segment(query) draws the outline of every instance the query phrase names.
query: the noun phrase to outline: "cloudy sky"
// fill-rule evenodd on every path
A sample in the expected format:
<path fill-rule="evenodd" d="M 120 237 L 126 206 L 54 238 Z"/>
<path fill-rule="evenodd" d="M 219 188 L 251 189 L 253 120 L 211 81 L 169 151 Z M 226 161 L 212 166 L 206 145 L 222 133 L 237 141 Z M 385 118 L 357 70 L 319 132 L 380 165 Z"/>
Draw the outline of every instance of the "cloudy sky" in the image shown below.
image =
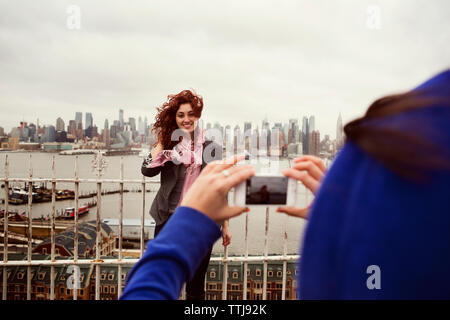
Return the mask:
<path fill-rule="evenodd" d="M 68 124 L 77 111 L 93 113 L 94 123 L 102 129 L 106 117 L 110 123 L 117 118 L 119 108 L 125 109 L 125 118 L 147 116 L 150 123 L 155 115 L 155 107 L 162 104 L 168 95 L 191 87 L 204 97 L 205 107 L 202 119 L 208 122 L 243 126 L 244 120 L 259 124 L 265 116 L 272 122 L 315 115 L 317 129 L 335 138 L 337 114 L 342 113 L 344 123 L 362 114 L 371 101 L 384 95 L 410 89 L 429 77 L 450 66 L 450 0 L 423 0 L 269 1 L 170 1 L 109 1 L 42 1 L 0 0 L 0 125 L 8 132 L 22 120 L 54 125 L 59 115 Z"/>

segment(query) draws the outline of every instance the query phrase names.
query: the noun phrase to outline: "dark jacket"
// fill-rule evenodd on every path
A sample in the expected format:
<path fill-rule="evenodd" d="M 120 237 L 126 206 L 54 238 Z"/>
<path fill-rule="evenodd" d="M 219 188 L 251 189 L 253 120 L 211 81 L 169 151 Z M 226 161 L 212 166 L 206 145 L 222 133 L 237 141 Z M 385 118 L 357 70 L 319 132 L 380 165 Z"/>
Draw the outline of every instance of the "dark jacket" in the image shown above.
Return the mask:
<path fill-rule="evenodd" d="M 168 161 L 162 166 L 151 168 L 146 168 L 143 163 L 141 171 L 144 176 L 151 177 L 161 174 L 160 183 L 160 188 L 152 204 L 150 211 L 150 214 L 155 220 L 157 226 L 167 221 L 169 217 L 169 196 L 176 184 L 180 165 L 176 165 L 172 161 Z M 203 156 L 201 170 L 208 164 L 204 160 L 212 157 L 212 160 L 222 160 L 222 147 L 211 141 L 206 141 L 203 145 Z M 149 157 L 151 157 L 150 153 Z"/>

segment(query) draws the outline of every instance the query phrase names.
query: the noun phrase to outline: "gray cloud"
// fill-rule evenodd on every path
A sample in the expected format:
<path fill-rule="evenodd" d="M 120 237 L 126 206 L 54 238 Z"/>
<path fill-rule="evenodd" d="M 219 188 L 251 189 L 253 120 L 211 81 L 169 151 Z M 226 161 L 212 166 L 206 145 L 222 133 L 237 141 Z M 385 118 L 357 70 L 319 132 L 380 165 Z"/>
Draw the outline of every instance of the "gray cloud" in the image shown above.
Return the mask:
<path fill-rule="evenodd" d="M 102 128 L 105 117 L 111 121 L 118 118 L 118 108 L 124 108 L 126 116 L 146 116 L 151 120 L 155 114 L 155 107 L 161 104 L 169 94 L 188 88 L 195 88 L 205 99 L 204 121 L 235 125 L 251 120 L 258 124 L 266 115 L 270 121 L 282 121 L 314 114 L 320 133 L 334 135 L 338 112 L 347 121 L 362 114 L 372 100 L 383 95 L 409 89 L 439 71 L 449 67 L 450 45 L 448 21 L 450 9 L 448 1 L 354 1 L 229 1 L 225 3 L 210 1 L 115 1 L 76 1 L 81 10 L 81 30 L 69 30 L 66 25 L 68 15 L 66 11 L 73 1 L 0 1 L 0 106 L 2 113 L 0 124 L 8 130 L 23 119 L 33 123 L 39 116 L 41 123 L 53 123 L 59 115 L 68 123 L 77 111 L 92 112 L 96 124 Z M 366 27 L 368 5 L 378 5 L 381 11 L 381 30 L 373 30 Z"/>

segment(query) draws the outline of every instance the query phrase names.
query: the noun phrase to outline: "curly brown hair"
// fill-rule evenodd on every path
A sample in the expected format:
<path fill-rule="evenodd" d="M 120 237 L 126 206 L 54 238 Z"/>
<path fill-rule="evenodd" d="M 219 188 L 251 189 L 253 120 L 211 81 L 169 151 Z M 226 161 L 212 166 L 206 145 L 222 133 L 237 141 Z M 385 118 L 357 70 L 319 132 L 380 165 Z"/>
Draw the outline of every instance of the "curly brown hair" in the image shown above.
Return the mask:
<path fill-rule="evenodd" d="M 176 112 L 178 111 L 180 104 L 189 103 L 192 107 L 195 117 L 200 118 L 203 108 L 203 99 L 201 96 L 190 90 L 184 90 L 179 93 L 174 95 L 168 95 L 168 99 L 161 107 L 157 107 L 158 112 L 155 118 L 155 123 L 152 129 L 157 135 L 157 140 L 154 146 L 156 146 L 158 142 L 161 142 L 163 149 L 168 150 L 173 148 L 179 141 L 172 141 L 171 136 L 173 131 L 178 128 L 176 121 Z"/>

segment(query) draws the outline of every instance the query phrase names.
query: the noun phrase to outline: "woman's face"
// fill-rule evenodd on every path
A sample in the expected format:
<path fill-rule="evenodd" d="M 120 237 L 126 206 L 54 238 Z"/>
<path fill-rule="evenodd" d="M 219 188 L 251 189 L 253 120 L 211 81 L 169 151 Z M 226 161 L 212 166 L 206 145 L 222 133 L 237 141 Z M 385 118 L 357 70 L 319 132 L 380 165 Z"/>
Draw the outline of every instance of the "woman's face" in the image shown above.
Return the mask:
<path fill-rule="evenodd" d="M 188 132 L 191 133 L 194 131 L 196 123 L 198 119 L 194 114 L 192 107 L 190 103 L 185 103 L 180 105 L 177 111 L 176 116 L 176 122 L 179 128 Z"/>

